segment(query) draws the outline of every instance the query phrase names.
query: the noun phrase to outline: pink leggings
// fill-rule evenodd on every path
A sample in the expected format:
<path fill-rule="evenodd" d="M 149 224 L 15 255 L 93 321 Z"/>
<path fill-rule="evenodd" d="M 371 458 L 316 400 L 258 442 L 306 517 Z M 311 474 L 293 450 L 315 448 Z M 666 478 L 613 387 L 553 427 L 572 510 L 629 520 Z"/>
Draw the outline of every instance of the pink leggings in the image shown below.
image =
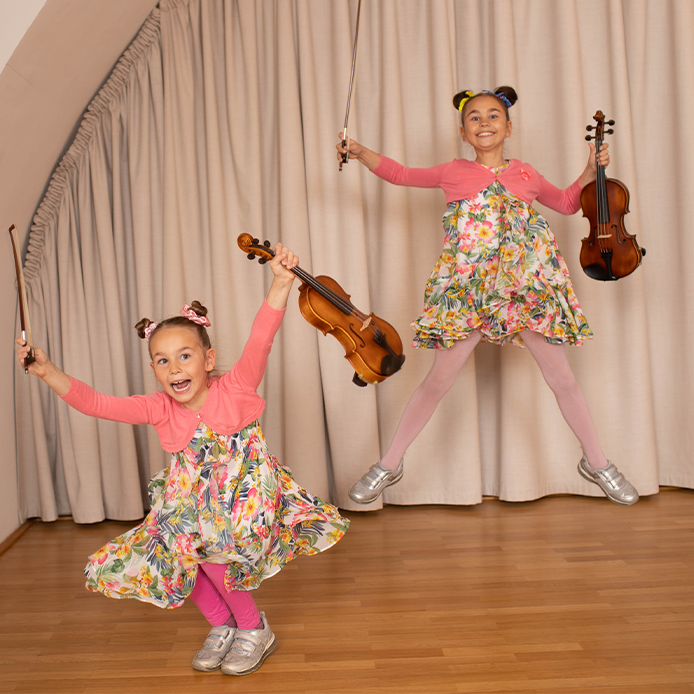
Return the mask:
<path fill-rule="evenodd" d="M 571 370 L 566 356 L 565 344 L 548 344 L 542 334 L 524 330 L 521 334 L 525 345 L 538 364 L 545 380 L 552 390 L 565 420 L 576 435 L 591 467 L 606 468 L 608 462 L 601 448 L 586 400 Z M 406 407 L 389 448 L 381 460 L 381 466 L 388 469 L 396 469 L 407 449 L 433 414 L 439 402 L 452 386 L 456 377 L 482 336 L 479 331 L 475 331 L 466 338 L 456 342 L 448 349 L 436 351 L 433 366 L 420 386 L 416 389 Z"/>
<path fill-rule="evenodd" d="M 227 591 L 224 584 L 225 565 L 204 562 L 199 564 L 195 586 L 189 597 L 200 610 L 209 623 L 213 626 L 220 626 L 228 623 L 231 618 L 241 630 L 250 630 L 256 628 L 260 621 L 260 615 L 250 591 L 237 590 Z"/>

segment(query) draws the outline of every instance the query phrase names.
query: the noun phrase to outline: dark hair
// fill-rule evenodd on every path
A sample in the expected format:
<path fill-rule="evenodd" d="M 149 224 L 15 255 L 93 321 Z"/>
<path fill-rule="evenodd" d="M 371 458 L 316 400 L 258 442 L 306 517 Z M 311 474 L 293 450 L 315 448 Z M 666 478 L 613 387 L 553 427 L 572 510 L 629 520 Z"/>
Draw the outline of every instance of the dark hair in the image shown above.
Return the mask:
<path fill-rule="evenodd" d="M 503 108 L 507 119 L 510 119 L 508 110 L 510 106 L 514 105 L 518 99 L 516 91 L 510 86 L 500 86 L 492 92 L 486 90 L 481 92 L 475 93 L 469 90 L 465 90 L 456 94 L 453 98 L 453 104 L 456 110 L 460 110 L 460 104 L 465 100 L 461 116 L 461 121 L 464 125 L 464 118 L 465 112 L 471 100 L 479 96 L 488 95 L 496 97 Z"/>
<path fill-rule="evenodd" d="M 168 327 L 183 327 L 195 331 L 198 339 L 201 345 L 205 351 L 211 349 L 211 343 L 206 328 L 192 321 L 184 316 L 181 315 L 168 318 L 158 323 L 150 335 L 150 340 L 160 329 Z M 140 338 L 145 340 L 146 336 L 145 329 L 154 322 L 147 318 L 143 318 L 134 326 Z M 207 317 L 208 309 L 197 301 L 193 301 L 189 306 L 199 317 Z"/>

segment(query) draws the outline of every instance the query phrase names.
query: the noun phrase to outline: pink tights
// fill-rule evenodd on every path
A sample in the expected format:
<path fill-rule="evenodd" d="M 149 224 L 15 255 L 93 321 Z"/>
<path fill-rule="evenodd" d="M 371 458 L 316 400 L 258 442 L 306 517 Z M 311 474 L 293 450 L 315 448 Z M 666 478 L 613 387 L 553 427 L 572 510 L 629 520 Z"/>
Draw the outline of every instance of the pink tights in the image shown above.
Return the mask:
<path fill-rule="evenodd" d="M 552 390 L 565 420 L 578 439 L 591 467 L 604 467 L 608 464 L 599 442 L 586 400 L 569 366 L 565 351 L 565 346 L 547 343 L 541 334 L 524 330 L 522 337 L 525 345 L 536 361 L 546 382 Z M 382 468 L 395 469 L 409 446 L 432 416 L 439 402 L 451 387 L 456 377 L 481 338 L 480 332 L 473 332 L 470 336 L 457 342 L 449 349 L 436 351 L 433 365 L 426 377 L 410 398 L 388 450 L 381 460 Z"/>
<path fill-rule="evenodd" d="M 255 602 L 250 592 L 239 590 L 227 591 L 224 584 L 225 565 L 204 562 L 199 564 L 195 586 L 189 597 L 200 610 L 209 623 L 213 626 L 220 626 L 226 624 L 245 630 L 255 629 L 261 621 Z"/>

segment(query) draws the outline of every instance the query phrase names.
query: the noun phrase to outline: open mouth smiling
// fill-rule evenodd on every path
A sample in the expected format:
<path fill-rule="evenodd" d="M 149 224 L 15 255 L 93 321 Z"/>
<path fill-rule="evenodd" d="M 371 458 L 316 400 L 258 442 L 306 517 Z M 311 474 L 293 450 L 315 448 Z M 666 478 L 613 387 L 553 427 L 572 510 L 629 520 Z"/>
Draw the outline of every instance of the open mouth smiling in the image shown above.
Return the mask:
<path fill-rule="evenodd" d="M 170 383 L 172 390 L 176 393 L 182 393 L 186 391 L 189 387 L 191 383 L 190 378 L 185 380 L 181 380 Z"/>

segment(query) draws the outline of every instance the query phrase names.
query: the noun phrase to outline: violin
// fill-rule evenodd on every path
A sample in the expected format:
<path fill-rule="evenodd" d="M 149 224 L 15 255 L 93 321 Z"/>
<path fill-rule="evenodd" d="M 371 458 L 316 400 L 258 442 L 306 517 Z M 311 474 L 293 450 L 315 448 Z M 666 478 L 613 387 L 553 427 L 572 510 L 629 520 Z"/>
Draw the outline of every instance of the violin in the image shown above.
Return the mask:
<path fill-rule="evenodd" d="M 580 263 L 585 273 L 593 279 L 604 281 L 615 281 L 632 273 L 641 263 L 646 250 L 638 245 L 635 235 L 628 234 L 624 225 L 624 215 L 629 212 L 629 191 L 623 183 L 615 179 L 606 178 L 605 167 L 598 162 L 598 154 L 603 143 L 605 133 L 611 134 L 615 131 L 611 128 L 605 131 L 605 115 L 598 110 L 593 118 L 598 125 L 585 127 L 589 132 L 595 130 L 595 136 L 587 135 L 586 140 L 595 140 L 597 179 L 582 189 L 580 199 L 584 217 L 588 218 L 590 225 L 590 235 L 583 239 L 580 255 Z M 608 120 L 607 125 L 614 126 L 615 120 Z"/>
<path fill-rule="evenodd" d="M 302 282 L 299 288 L 299 305 L 301 313 L 308 322 L 323 333 L 333 335 L 345 349 L 345 357 L 355 370 L 353 382 L 362 388 L 369 383 L 377 384 L 399 371 L 406 359 L 402 351 L 402 342 L 395 328 L 384 320 L 371 313 L 367 315 L 358 310 L 350 301 L 350 297 L 335 280 L 327 276 L 314 277 L 296 265 L 290 269 Z M 237 243 L 251 261 L 257 257 L 262 265 L 275 255 L 267 240 L 261 245 L 258 239 L 245 233 L 238 236 Z"/>

